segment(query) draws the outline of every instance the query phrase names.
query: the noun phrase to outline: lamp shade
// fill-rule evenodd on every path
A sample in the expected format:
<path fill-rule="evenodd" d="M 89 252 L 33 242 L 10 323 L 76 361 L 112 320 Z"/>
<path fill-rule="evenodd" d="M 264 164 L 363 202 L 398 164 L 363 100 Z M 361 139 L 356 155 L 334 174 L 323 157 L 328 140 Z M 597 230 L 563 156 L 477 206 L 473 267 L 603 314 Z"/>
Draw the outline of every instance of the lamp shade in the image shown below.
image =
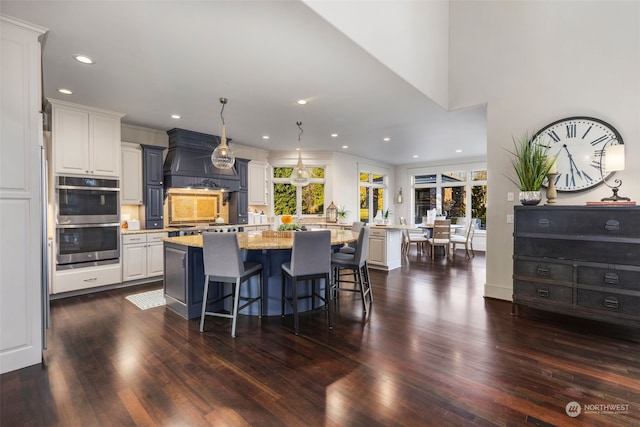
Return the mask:
<path fill-rule="evenodd" d="M 307 169 L 303 165 L 301 157 L 301 153 L 299 151 L 298 161 L 292 172 L 290 179 L 290 183 L 295 186 L 300 187 L 304 187 L 310 184 L 310 175 Z"/>
<path fill-rule="evenodd" d="M 604 169 L 609 172 L 617 171 L 621 171 L 625 169 L 625 153 L 623 144 L 619 144 L 615 145 L 610 145 L 605 148 Z"/>

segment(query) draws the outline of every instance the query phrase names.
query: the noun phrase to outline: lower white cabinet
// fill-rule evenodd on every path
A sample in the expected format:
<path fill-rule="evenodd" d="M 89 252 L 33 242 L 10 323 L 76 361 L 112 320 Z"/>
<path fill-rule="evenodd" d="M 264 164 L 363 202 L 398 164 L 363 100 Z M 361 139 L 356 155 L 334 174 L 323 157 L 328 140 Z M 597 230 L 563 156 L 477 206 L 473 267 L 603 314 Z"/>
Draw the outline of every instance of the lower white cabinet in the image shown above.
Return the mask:
<path fill-rule="evenodd" d="M 112 264 L 109 265 L 57 271 L 53 283 L 53 293 L 61 293 L 80 290 L 119 283 L 121 279 L 121 264 Z"/>
<path fill-rule="evenodd" d="M 400 267 L 402 262 L 401 255 L 401 230 L 399 229 L 385 227 L 371 226 L 369 240 L 369 251 L 367 263 L 370 267 L 375 269 L 390 270 Z"/>
<path fill-rule="evenodd" d="M 164 273 L 163 250 L 163 244 L 162 239 L 169 235 L 165 232 L 160 232 L 156 233 L 144 233 L 126 234 L 122 236 L 122 282 L 143 279 L 150 277 L 160 276 Z"/>

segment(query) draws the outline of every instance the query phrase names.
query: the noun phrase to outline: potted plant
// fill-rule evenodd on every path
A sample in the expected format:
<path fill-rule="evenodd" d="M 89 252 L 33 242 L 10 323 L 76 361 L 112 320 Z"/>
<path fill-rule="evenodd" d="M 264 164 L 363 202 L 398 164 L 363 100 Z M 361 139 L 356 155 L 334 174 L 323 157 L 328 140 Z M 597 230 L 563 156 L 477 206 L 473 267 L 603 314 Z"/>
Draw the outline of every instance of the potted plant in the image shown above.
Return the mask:
<path fill-rule="evenodd" d="M 387 226 L 390 222 L 390 216 L 391 212 L 390 209 L 385 209 L 387 210 L 383 211 L 383 216 L 384 222 Z"/>
<path fill-rule="evenodd" d="M 338 218 L 339 223 L 344 224 L 348 223 L 347 219 L 350 213 L 351 212 L 345 209 L 347 208 L 343 205 L 339 207 L 337 212 Z"/>
<path fill-rule="evenodd" d="M 541 198 L 540 190 L 555 160 L 556 159 L 548 159 L 547 152 L 549 148 L 540 144 L 533 143 L 532 138 L 528 133 L 524 133 L 520 138 L 512 137 L 514 145 L 514 150 L 508 152 L 513 156 L 511 162 L 518 180 L 508 177 L 512 182 L 520 188 L 520 202 L 524 205 L 536 205 L 540 202 Z"/>

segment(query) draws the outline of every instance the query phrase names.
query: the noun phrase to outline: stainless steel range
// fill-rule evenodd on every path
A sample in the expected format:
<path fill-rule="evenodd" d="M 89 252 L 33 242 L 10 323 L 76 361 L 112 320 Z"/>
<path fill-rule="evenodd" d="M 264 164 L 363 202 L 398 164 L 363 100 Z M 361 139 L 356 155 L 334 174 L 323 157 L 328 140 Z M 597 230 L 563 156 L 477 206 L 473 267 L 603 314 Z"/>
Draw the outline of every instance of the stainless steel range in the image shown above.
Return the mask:
<path fill-rule="evenodd" d="M 202 234 L 202 232 L 236 232 L 241 231 L 237 225 L 205 224 L 200 224 L 195 226 L 191 225 L 182 226 L 180 225 L 173 225 L 171 226 L 180 229 L 179 234 L 181 236 L 186 236 Z"/>

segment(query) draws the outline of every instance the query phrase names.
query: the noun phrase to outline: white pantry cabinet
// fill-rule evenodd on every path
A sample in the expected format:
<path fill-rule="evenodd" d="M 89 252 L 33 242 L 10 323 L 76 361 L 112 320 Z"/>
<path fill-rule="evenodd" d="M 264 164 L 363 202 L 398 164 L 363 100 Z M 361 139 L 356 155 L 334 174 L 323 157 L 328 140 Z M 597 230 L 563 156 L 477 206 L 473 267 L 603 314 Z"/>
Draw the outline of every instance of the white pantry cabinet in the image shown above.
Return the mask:
<path fill-rule="evenodd" d="M 45 265 L 41 258 L 42 250 L 46 244 L 46 235 L 43 228 L 46 216 L 46 207 L 43 202 L 42 173 L 43 133 L 41 107 L 41 47 L 38 40 L 47 30 L 41 27 L 0 15 L 0 200 L 0 338 L 0 374 L 41 363 L 42 357 L 44 331 L 43 297 L 46 302 L 43 286 Z"/>
<path fill-rule="evenodd" d="M 53 99 L 48 99 L 51 107 L 53 158 L 54 172 L 59 175 L 73 175 L 107 177 L 119 177 L 121 160 L 120 121 L 122 114 L 79 105 Z"/>
<path fill-rule="evenodd" d="M 269 185 L 269 168 L 266 163 L 257 161 L 250 161 L 248 168 L 248 205 L 268 205 Z"/>
<path fill-rule="evenodd" d="M 146 233 L 124 234 L 122 237 L 122 260 L 123 264 L 122 273 L 122 282 L 143 279 L 151 277 L 161 276 L 164 272 L 163 251 L 163 243 L 162 239 L 168 236 L 168 232 L 158 232 L 156 233 Z"/>
<path fill-rule="evenodd" d="M 143 157 L 141 145 L 137 144 L 123 142 L 121 147 L 122 155 L 122 174 L 120 184 L 120 188 L 121 204 L 126 205 L 143 205 L 143 181 L 142 161 Z"/>

